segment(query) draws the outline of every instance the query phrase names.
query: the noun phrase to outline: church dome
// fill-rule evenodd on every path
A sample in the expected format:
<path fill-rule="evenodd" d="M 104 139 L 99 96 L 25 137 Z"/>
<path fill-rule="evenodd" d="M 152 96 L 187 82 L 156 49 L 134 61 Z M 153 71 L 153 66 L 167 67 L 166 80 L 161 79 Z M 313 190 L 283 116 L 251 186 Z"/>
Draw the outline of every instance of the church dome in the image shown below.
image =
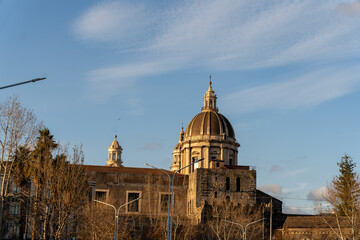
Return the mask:
<path fill-rule="evenodd" d="M 227 138 L 228 137 L 235 139 L 235 134 L 232 126 L 227 118 L 218 112 L 218 107 L 217 109 L 216 102 L 217 98 L 212 88 L 212 83 L 210 80 L 209 87 L 205 94 L 203 98 L 204 100 L 204 105 L 202 108 L 202 112 L 196 115 L 190 122 L 186 129 L 185 134 L 185 138 L 208 135 L 206 136 L 218 136 Z"/>
<path fill-rule="evenodd" d="M 211 75 L 210 78 L 209 87 L 203 98 L 204 102 L 201 112 L 194 117 L 189 123 L 184 133 L 183 126 L 179 135 L 179 142 L 175 147 L 172 154 L 173 162 L 170 168 L 173 171 L 179 171 L 183 174 L 189 174 L 195 171 L 196 168 L 220 168 L 228 166 L 236 166 L 238 162 L 238 147 L 241 145 L 236 141 L 234 129 L 229 121 L 226 117 L 219 113 L 216 104 L 217 97 L 212 88 Z M 201 159 L 201 162 L 196 163 L 196 165 L 191 165 L 194 161 Z"/>
<path fill-rule="evenodd" d="M 211 110 L 204 110 L 195 116 L 190 122 L 186 129 L 185 133 L 185 137 L 189 137 L 206 135 L 217 136 L 221 136 L 225 135 L 228 137 L 235 138 L 235 134 L 232 126 L 227 118 L 221 114 L 215 111 Z"/>

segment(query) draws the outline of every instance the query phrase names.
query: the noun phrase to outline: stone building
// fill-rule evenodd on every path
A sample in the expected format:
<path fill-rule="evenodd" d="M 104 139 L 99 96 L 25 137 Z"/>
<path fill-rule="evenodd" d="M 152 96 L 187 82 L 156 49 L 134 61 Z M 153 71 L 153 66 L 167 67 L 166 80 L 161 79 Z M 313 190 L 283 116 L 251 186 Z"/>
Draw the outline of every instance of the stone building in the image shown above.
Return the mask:
<path fill-rule="evenodd" d="M 200 113 L 195 116 L 189 123 L 184 132 L 183 128 L 179 135 L 179 140 L 173 151 L 173 163 L 170 167 L 171 171 L 163 170 L 171 176 L 178 171 L 175 181 L 174 190 L 174 215 L 187 219 L 194 223 L 202 223 L 207 215 L 206 211 L 214 205 L 225 201 L 229 204 L 236 206 L 240 204 L 253 206 L 257 204 L 269 204 L 271 199 L 278 213 L 282 213 L 282 202 L 256 189 L 256 170 L 248 166 L 238 165 L 238 149 L 240 145 L 236 140 L 234 130 L 229 120 L 223 115 L 219 113 L 216 102 L 217 98 L 210 82 L 204 97 L 203 106 Z M 106 166 L 85 166 L 89 176 L 89 182 L 92 188 L 91 198 L 106 201 L 118 206 L 142 196 L 141 200 L 127 206 L 122 210 L 122 214 L 167 215 L 167 201 L 169 197 L 169 182 L 168 177 L 164 172 L 150 168 L 134 168 L 124 167 L 121 156 L 122 149 L 116 138 L 108 149 L 108 158 Z M 203 158 L 199 163 L 191 164 Z"/>
<path fill-rule="evenodd" d="M 176 175 L 174 185 L 174 206 L 173 211 L 174 217 L 183 219 L 194 224 L 202 224 L 211 218 L 211 209 L 220 203 L 235 207 L 242 205 L 256 206 L 262 208 L 262 217 L 266 219 L 262 223 L 262 239 L 269 239 L 270 231 L 276 239 L 338 239 L 337 228 L 342 230 L 345 235 L 353 233 L 346 218 L 338 220 L 333 216 L 297 216 L 282 214 L 282 201 L 256 189 L 256 170 L 249 166 L 239 165 L 238 152 L 240 145 L 236 139 L 234 130 L 229 120 L 223 115 L 219 113 L 217 106 L 217 98 L 210 82 L 208 89 L 205 93 L 202 111 L 191 120 L 185 130 L 182 129 L 179 135 L 179 140 L 173 151 L 173 161 L 169 170 L 149 168 L 140 168 L 126 167 L 126 162 L 122 158 L 123 149 L 115 137 L 108 149 L 108 158 L 105 166 L 84 165 L 88 178 L 90 188 L 89 201 L 97 200 L 106 202 L 118 207 L 138 198 L 142 198 L 125 206 L 121 209 L 120 214 L 124 216 L 167 217 L 168 212 L 169 188 L 169 179 Z M 15 197 L 5 212 L 7 222 L 6 227 L 5 239 L 18 239 L 22 235 L 26 238 L 31 238 L 31 231 L 22 232 L 18 229 L 24 229 L 26 217 L 30 208 L 28 199 L 21 204 Z M 15 184 L 11 189 L 14 196 L 19 192 Z M 33 184 L 29 181 L 28 191 L 33 194 Z M 202 161 L 194 164 L 198 160 Z"/>

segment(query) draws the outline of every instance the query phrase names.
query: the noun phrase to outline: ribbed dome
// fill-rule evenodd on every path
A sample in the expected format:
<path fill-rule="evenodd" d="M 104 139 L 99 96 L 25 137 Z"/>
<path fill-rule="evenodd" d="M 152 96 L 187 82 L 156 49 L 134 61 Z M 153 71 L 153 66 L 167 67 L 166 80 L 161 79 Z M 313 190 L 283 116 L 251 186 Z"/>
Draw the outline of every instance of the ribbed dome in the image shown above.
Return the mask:
<path fill-rule="evenodd" d="M 225 133 L 227 137 L 235 138 L 235 134 L 232 126 L 226 117 L 216 111 L 209 110 L 211 111 L 203 111 L 195 116 L 190 122 L 186 129 L 185 133 L 185 137 L 200 136 L 202 135 L 221 136 Z"/>

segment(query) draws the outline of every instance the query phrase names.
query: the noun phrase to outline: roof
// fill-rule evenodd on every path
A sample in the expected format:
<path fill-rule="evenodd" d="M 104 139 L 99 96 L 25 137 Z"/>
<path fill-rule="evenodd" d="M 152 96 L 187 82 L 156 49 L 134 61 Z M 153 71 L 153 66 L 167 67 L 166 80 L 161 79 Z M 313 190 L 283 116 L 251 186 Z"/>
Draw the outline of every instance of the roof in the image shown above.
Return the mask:
<path fill-rule="evenodd" d="M 85 170 L 89 172 L 97 172 L 126 173 L 145 174 L 149 174 L 164 175 L 164 172 L 161 171 L 156 169 L 149 168 L 145 168 L 125 167 L 115 167 L 107 166 L 89 165 L 84 165 Z M 166 172 L 170 175 L 172 175 L 175 173 L 173 172 L 168 170 L 162 169 L 160 169 Z M 176 175 L 184 175 L 179 173 Z"/>
<path fill-rule="evenodd" d="M 335 215 L 318 215 L 310 216 L 306 215 L 304 216 L 298 215 L 296 216 L 287 216 L 285 222 L 283 226 L 283 228 L 327 228 L 331 227 L 336 228 L 338 227 L 337 219 Z M 345 217 L 339 217 L 338 219 L 341 227 L 350 227 L 349 222 L 347 218 Z"/>
<path fill-rule="evenodd" d="M 250 166 L 240 165 L 225 165 L 224 167 L 228 169 L 233 169 L 246 170 L 250 170 Z"/>
<path fill-rule="evenodd" d="M 221 136 L 225 133 L 227 137 L 235 138 L 235 134 L 232 126 L 227 118 L 221 114 L 213 110 L 206 110 L 208 111 L 203 111 L 195 116 L 190 122 L 187 127 L 185 133 L 185 137 L 189 137 L 203 135 Z"/>
<path fill-rule="evenodd" d="M 256 189 L 256 195 L 257 201 L 262 202 L 267 202 L 267 200 L 274 199 L 272 200 L 281 204 L 283 203 L 282 201 L 264 192 L 260 190 Z"/>

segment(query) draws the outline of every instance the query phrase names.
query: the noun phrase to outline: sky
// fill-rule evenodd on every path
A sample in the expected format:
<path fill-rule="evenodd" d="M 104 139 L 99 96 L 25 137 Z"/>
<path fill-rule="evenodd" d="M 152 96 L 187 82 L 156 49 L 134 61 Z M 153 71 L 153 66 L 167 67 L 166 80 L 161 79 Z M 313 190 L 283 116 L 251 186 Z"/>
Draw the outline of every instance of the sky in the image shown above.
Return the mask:
<path fill-rule="evenodd" d="M 201 111 L 203 96 L 208 87 L 209 75 L 212 75 L 213 88 L 218 98 L 219 112 L 225 115 L 233 125 L 240 147 L 238 156 L 239 164 L 256 167 L 258 188 L 284 201 L 284 211 L 290 213 L 311 213 L 332 178 L 338 174 L 337 163 L 346 152 L 359 164 L 360 114 L 359 108 L 360 96 L 360 1 L 316 0 L 194 0 L 142 0 L 136 1 L 116 0 L 90 1 L 0 0 L 0 86 L 47 76 L 45 81 L 0 90 L 0 102 L 14 95 L 45 124 L 60 143 L 82 144 L 87 164 L 105 166 L 108 148 L 116 133 L 123 150 L 124 166 L 143 167 L 144 161 L 160 168 L 169 169 L 172 162 L 172 151 L 177 142 L 182 124 L 186 127 L 190 120 Z"/>

